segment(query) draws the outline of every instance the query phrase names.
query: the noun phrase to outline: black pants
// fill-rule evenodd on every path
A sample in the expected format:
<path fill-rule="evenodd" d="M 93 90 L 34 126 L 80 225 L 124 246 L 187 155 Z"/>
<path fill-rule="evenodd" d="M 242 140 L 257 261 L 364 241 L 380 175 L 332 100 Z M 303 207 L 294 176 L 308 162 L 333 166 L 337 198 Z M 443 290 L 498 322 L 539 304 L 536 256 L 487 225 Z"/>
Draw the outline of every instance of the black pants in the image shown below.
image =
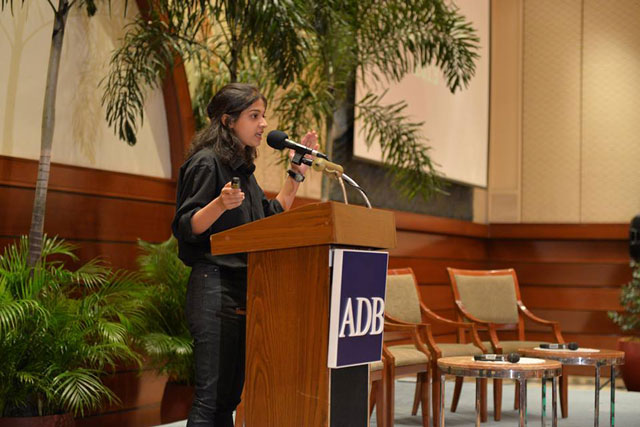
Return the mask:
<path fill-rule="evenodd" d="M 192 269 L 187 291 L 186 314 L 190 332 L 194 340 L 195 372 L 195 394 L 187 426 L 233 427 L 232 413 L 239 403 L 244 382 L 245 360 L 245 337 L 246 321 L 245 316 L 236 313 L 236 308 L 246 308 L 246 270 L 227 270 L 211 264 L 195 264 Z"/>

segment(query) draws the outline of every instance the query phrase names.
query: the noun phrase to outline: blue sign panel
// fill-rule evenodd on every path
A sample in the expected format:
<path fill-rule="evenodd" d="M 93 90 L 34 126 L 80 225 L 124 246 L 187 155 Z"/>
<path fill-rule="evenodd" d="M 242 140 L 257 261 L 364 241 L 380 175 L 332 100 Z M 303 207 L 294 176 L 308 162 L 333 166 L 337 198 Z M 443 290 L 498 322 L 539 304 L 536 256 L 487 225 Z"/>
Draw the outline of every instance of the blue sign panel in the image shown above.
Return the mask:
<path fill-rule="evenodd" d="M 370 363 L 381 359 L 382 345 L 382 334 L 384 326 L 384 304 L 388 263 L 388 252 L 334 249 L 330 315 L 328 368 L 335 368 Z"/>

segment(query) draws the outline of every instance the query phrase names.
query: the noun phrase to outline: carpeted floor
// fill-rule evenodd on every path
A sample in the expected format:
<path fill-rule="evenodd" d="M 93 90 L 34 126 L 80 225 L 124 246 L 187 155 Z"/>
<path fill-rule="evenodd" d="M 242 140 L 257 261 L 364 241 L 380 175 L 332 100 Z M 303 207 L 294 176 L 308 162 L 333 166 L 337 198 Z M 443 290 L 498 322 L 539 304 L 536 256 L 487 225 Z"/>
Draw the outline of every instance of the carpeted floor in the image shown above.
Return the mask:
<path fill-rule="evenodd" d="M 560 418 L 560 409 L 558 405 L 558 425 L 564 427 L 582 427 L 594 425 L 594 385 L 588 381 L 582 384 L 570 384 L 569 403 L 570 416 L 565 419 Z M 453 381 L 446 381 L 446 426 L 473 426 L 475 422 L 475 382 L 465 382 L 457 411 L 453 414 L 449 410 L 453 388 Z M 615 425 L 621 427 L 640 427 L 640 392 L 628 392 L 623 388 L 616 388 L 615 399 Z M 421 417 L 411 415 L 415 383 L 410 380 L 398 380 L 396 384 L 395 417 L 395 426 L 422 426 Z M 493 421 L 492 385 L 488 387 L 489 403 L 489 421 L 481 425 L 486 427 L 509 426 L 518 425 L 518 411 L 513 410 L 514 390 L 513 384 L 505 381 L 503 392 L 503 411 L 501 422 Z M 527 403 L 528 415 L 527 420 L 530 425 L 541 425 L 541 391 L 540 380 L 528 382 Z M 609 426 L 610 388 L 607 386 L 600 391 L 600 425 Z M 551 425 L 551 390 L 548 386 L 547 425 Z M 167 427 L 186 427 L 186 421 L 164 425 Z M 369 425 L 376 427 L 375 412 Z"/>
<path fill-rule="evenodd" d="M 569 417 L 564 419 L 560 418 L 560 409 L 558 401 L 558 425 L 565 427 L 582 427 L 594 425 L 594 385 L 587 382 L 583 384 L 571 384 L 569 390 Z M 449 411 L 453 389 L 453 381 L 447 381 L 446 386 L 445 416 L 446 426 L 473 426 L 475 422 L 475 382 L 464 382 L 460 400 L 456 414 Z M 640 393 L 628 392 L 624 389 L 616 388 L 615 399 L 615 425 L 622 427 L 640 427 Z M 410 416 L 415 383 L 401 380 L 396 382 L 395 426 L 421 426 L 421 416 Z M 515 387 L 506 380 L 503 389 L 502 418 L 499 422 L 493 421 L 492 384 L 488 386 L 489 403 L 488 401 L 489 420 L 481 425 L 488 427 L 518 425 L 518 411 L 513 409 Z M 539 380 L 528 381 L 527 399 L 528 425 L 541 425 L 541 384 Z M 609 426 L 610 388 L 607 386 L 600 391 L 600 425 Z M 551 390 L 548 384 L 547 391 L 547 425 L 551 425 Z M 374 413 L 370 426 L 376 426 Z"/>

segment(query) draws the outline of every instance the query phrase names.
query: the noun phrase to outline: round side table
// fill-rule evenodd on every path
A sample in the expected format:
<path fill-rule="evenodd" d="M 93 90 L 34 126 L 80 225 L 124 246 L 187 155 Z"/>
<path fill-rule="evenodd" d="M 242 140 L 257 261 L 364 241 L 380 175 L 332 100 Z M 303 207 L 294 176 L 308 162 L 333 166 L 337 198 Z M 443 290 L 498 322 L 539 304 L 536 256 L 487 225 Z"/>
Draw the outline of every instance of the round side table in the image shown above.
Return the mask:
<path fill-rule="evenodd" d="M 445 374 L 459 376 L 472 377 L 476 378 L 476 426 L 480 426 L 480 399 L 481 391 L 480 382 L 481 378 L 514 379 L 518 381 L 520 389 L 519 420 L 519 426 L 524 427 L 526 423 L 526 381 L 531 378 L 552 379 L 553 385 L 552 409 L 553 413 L 553 426 L 557 427 L 557 407 L 556 384 L 557 378 L 561 373 L 561 362 L 531 358 L 521 358 L 519 363 L 475 361 L 472 356 L 442 357 L 437 362 L 442 374 L 441 378 L 440 405 L 440 418 L 439 423 L 440 427 L 445 427 L 444 395 L 445 391 Z M 546 406 L 545 391 L 543 387 L 543 406 Z M 545 417 L 543 411 L 542 425 L 545 426 Z"/>
<path fill-rule="evenodd" d="M 615 367 L 624 364 L 624 352 L 615 350 L 599 349 L 579 348 L 576 350 L 560 349 L 524 348 L 517 351 L 524 356 L 540 358 L 557 361 L 565 365 L 583 365 L 595 367 L 595 387 L 594 426 L 599 426 L 599 403 L 600 381 L 600 368 L 603 366 L 611 366 L 611 373 L 610 426 L 615 426 Z"/>

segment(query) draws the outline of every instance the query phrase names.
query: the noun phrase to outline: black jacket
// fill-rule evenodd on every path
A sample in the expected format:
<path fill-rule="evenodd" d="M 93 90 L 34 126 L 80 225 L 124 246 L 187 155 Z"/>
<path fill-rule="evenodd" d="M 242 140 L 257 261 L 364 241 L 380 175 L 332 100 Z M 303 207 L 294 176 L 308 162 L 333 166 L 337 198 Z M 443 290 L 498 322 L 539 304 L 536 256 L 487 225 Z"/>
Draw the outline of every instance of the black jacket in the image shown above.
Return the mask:
<path fill-rule="evenodd" d="M 268 200 L 259 186 L 253 174 L 256 165 L 246 165 L 240 157 L 229 165 L 219 160 L 212 149 L 208 147 L 200 150 L 188 159 L 180 169 L 177 188 L 176 212 L 172 224 L 173 235 L 178 239 L 180 259 L 187 265 L 191 266 L 198 262 L 212 263 L 222 267 L 233 268 L 246 268 L 246 253 L 218 256 L 211 256 L 210 235 L 284 211 L 278 200 Z M 193 235 L 190 222 L 192 216 L 220 194 L 221 190 L 235 176 L 239 177 L 241 189 L 245 194 L 245 198 L 241 206 L 224 212 L 206 231 L 198 235 Z"/>

